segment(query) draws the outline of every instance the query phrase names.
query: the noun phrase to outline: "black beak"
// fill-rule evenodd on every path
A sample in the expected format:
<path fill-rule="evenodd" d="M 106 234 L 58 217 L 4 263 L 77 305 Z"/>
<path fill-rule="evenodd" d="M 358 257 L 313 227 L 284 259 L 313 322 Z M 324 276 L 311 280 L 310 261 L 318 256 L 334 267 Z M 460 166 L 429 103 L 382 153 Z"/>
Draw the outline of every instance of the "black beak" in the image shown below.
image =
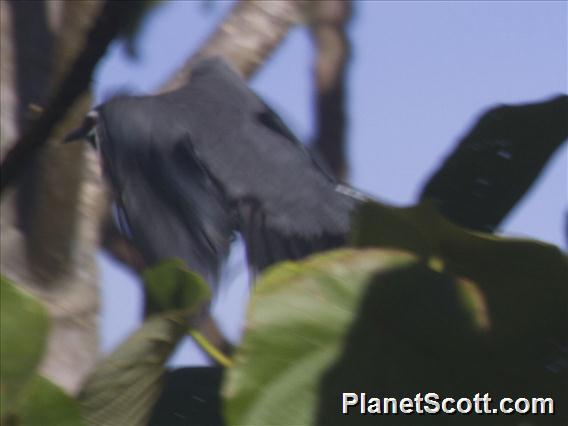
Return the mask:
<path fill-rule="evenodd" d="M 84 139 L 89 133 L 97 124 L 98 120 L 98 112 L 94 110 L 88 113 L 80 127 L 72 131 L 64 138 L 63 143 L 67 143 L 76 141 Z"/>

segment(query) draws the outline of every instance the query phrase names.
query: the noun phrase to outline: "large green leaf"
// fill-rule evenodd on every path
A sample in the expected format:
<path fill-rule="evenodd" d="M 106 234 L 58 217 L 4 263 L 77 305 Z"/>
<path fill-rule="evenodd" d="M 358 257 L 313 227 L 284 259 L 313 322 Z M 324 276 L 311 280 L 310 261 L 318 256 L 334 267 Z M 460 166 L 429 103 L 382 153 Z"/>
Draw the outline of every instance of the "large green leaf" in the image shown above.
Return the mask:
<path fill-rule="evenodd" d="M 487 306 L 489 325 L 486 353 L 481 358 L 492 360 L 480 376 L 484 387 L 502 395 L 548 395 L 559 401 L 568 401 L 568 374 L 566 349 L 568 345 L 568 264 L 566 256 L 556 247 L 536 241 L 504 238 L 465 230 L 447 221 L 428 203 L 409 208 L 399 209 L 369 202 L 360 208 L 352 240 L 357 246 L 402 248 L 417 252 L 424 261 L 435 259 L 438 268 L 475 282 Z M 561 422 L 568 420 L 568 406 L 557 401 L 556 416 Z M 397 239 L 397 232 L 404 236 L 405 232 L 411 237 Z M 493 376 L 486 374 L 492 370 Z"/>
<path fill-rule="evenodd" d="M 425 266 L 414 256 L 400 251 L 369 249 L 365 250 L 342 250 L 312 257 L 304 262 L 279 264 L 260 279 L 253 295 L 244 339 L 235 356 L 235 367 L 229 370 L 224 389 L 227 423 L 234 425 L 304 425 L 315 424 L 318 404 L 336 412 L 341 409 L 338 390 L 365 389 L 367 377 L 372 377 L 375 385 L 381 384 L 392 391 L 409 390 L 408 386 L 429 380 L 433 384 L 454 383 L 464 376 L 451 360 L 457 354 L 472 357 L 472 348 L 487 328 L 486 308 L 474 284 L 456 281 Z M 325 372 L 338 360 L 344 359 L 340 353 L 347 354 L 348 367 L 340 365 L 328 378 L 324 389 L 320 386 Z M 327 407 L 326 389 L 334 389 L 332 396 L 335 406 Z M 358 331 L 345 340 L 354 322 L 359 325 Z M 330 381 L 329 377 L 341 377 L 340 382 Z M 457 346 L 456 342 L 468 342 Z"/>
<path fill-rule="evenodd" d="M 47 314 L 41 303 L 32 296 L 18 288 L 2 275 L 0 281 L 0 378 L 1 389 L 0 396 L 0 418 L 10 411 L 33 376 L 45 350 L 48 327 L 48 319 Z"/>
<path fill-rule="evenodd" d="M 487 300 L 492 320 L 492 328 L 496 339 L 514 339 L 520 342 L 530 336 L 534 337 L 546 330 L 548 336 L 568 337 L 567 309 L 568 305 L 568 263 L 565 255 L 556 247 L 536 241 L 504 238 L 463 229 L 445 219 L 427 202 L 408 208 L 396 208 L 373 202 L 364 204 L 359 210 L 352 235 L 352 244 L 362 247 L 392 247 L 414 252 L 424 260 L 437 259 L 444 270 L 476 282 Z"/>
<path fill-rule="evenodd" d="M 35 374 L 29 382 L 24 391 L 17 405 L 16 413 L 11 413 L 10 418 L 6 420 L 6 425 L 39 426 L 79 426 L 83 424 L 78 403 L 52 383 L 39 375 Z"/>
<path fill-rule="evenodd" d="M 119 425 L 124 426 L 145 424 L 161 391 L 164 372 L 164 364 L 177 344 L 187 333 L 190 320 L 197 315 L 201 306 L 209 297 L 209 289 L 206 283 L 198 276 L 186 270 L 180 261 L 166 261 L 144 274 L 153 312 L 159 312 L 148 317 L 140 328 L 108 357 L 101 361 L 93 373 L 88 379 L 79 397 L 83 414 L 88 423 L 94 425 Z"/>

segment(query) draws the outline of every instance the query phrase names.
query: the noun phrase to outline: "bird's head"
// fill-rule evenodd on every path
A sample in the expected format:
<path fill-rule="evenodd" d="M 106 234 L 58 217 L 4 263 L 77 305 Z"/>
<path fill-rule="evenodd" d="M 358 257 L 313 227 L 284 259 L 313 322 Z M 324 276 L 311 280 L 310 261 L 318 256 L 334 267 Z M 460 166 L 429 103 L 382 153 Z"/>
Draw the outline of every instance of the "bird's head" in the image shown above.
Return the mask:
<path fill-rule="evenodd" d="M 97 127 L 99 118 L 99 114 L 97 110 L 91 110 L 86 116 L 83 122 L 80 127 L 74 130 L 67 135 L 64 140 L 64 143 L 68 143 L 77 141 L 86 140 L 94 149 L 98 150 L 99 144 L 97 133 Z"/>

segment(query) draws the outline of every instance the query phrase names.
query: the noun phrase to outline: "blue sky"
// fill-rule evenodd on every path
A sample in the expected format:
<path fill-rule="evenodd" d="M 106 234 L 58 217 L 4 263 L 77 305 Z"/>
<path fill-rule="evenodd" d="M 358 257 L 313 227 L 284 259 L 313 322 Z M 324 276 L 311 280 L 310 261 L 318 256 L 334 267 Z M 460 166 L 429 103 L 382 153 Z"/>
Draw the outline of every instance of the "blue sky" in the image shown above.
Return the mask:
<path fill-rule="evenodd" d="M 349 70 L 348 91 L 350 183 L 385 202 L 407 206 L 415 201 L 422 185 L 485 108 L 501 103 L 537 101 L 567 91 L 567 4 L 560 1 L 426 2 L 357 1 L 354 6 L 354 14 L 349 33 L 354 47 Z M 128 89 L 137 93 L 150 93 L 166 80 L 203 41 L 230 8 L 231 2 L 173 1 L 160 6 L 146 21 L 138 42 L 141 58 L 136 62 L 128 61 L 120 42 L 114 45 L 99 67 L 95 79 L 96 96 L 99 101 L 116 90 Z M 277 111 L 301 140 L 309 141 L 312 134 L 312 73 L 313 47 L 306 29 L 296 28 L 251 82 L 252 87 Z M 567 194 L 567 150 L 564 146 L 554 157 L 531 191 L 516 208 L 503 225 L 501 232 L 507 235 L 537 238 L 566 248 L 564 229 Z M 139 314 L 140 292 L 132 277 L 101 255 L 100 260 L 103 284 L 102 341 L 104 351 L 112 348 L 137 325 Z M 216 309 L 229 336 L 237 337 L 247 293 L 245 273 L 238 266 L 236 257 L 228 271 L 238 283 L 222 294 Z M 186 363 L 189 351 L 186 344 L 176 356 L 176 363 Z"/>

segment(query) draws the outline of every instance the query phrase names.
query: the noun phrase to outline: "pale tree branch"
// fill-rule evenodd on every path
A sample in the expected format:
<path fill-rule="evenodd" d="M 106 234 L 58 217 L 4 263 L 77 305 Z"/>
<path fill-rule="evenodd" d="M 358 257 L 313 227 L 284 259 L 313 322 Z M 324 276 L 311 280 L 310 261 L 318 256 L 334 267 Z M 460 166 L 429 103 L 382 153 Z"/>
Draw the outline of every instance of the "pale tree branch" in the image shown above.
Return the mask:
<path fill-rule="evenodd" d="M 305 1 L 299 0 L 240 0 L 233 8 L 215 31 L 198 51 L 190 57 L 182 67 L 160 88 L 160 92 L 171 91 L 181 86 L 189 81 L 192 66 L 202 58 L 214 56 L 221 56 L 246 78 L 250 78 L 254 73 L 267 59 L 288 33 L 291 27 L 299 22 L 305 5 Z"/>

